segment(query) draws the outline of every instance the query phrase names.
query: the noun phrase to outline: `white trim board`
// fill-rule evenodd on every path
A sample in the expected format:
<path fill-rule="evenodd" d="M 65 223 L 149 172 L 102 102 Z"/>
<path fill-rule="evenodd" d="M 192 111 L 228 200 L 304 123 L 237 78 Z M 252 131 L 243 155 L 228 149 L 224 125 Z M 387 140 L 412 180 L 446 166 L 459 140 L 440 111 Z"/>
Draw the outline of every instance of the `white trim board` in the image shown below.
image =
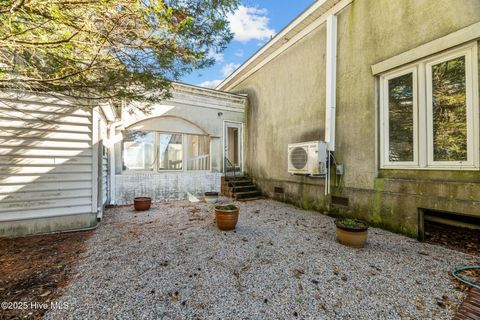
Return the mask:
<path fill-rule="evenodd" d="M 286 28 L 278 34 L 260 50 L 256 53 L 233 73 L 219 84 L 216 88 L 218 90 L 228 91 L 268 63 L 309 34 L 325 22 L 329 16 L 334 15 L 354 1 L 352 0 L 346 0 L 336 1 L 335 5 L 328 7 L 333 2 L 324 0 L 316 3 L 296 19 Z M 289 38 L 288 35 L 300 26 L 304 27 L 300 31 Z M 311 18 L 317 10 L 323 12 L 315 18 Z M 278 45 L 280 41 L 285 42 L 275 49 L 275 45 Z M 328 8 L 325 12 L 324 6 Z M 240 74 L 245 71 L 245 74 Z"/>
<path fill-rule="evenodd" d="M 427 43 L 375 64 L 371 66 L 373 76 L 395 68 L 440 52 L 476 39 L 480 38 L 480 22 L 478 22 L 469 26 Z"/>

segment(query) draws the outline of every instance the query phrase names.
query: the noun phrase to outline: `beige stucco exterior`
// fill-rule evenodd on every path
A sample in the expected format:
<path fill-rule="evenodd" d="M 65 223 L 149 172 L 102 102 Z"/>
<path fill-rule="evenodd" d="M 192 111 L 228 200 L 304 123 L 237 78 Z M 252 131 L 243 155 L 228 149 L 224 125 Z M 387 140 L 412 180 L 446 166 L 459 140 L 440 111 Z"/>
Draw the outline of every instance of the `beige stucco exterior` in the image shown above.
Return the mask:
<path fill-rule="evenodd" d="M 336 130 L 335 158 L 345 165 L 345 175 L 341 178 L 333 176 L 333 194 L 348 196 L 351 210 L 348 214 L 368 220 L 373 224 L 413 236 L 417 235 L 419 225 L 418 216 L 421 209 L 431 209 L 480 217 L 480 173 L 476 171 L 434 170 L 381 170 L 378 163 L 378 126 L 376 77 L 372 73 L 372 66 L 380 62 L 462 29 L 480 21 L 480 2 L 476 0 L 453 1 L 447 0 L 414 0 L 392 1 L 354 0 L 336 13 L 337 17 Z M 248 94 L 249 104 L 246 113 L 246 148 L 247 170 L 254 178 L 264 193 L 309 208 L 314 208 L 323 211 L 330 209 L 329 198 L 324 196 L 324 181 L 305 177 L 294 176 L 287 174 L 287 144 L 313 140 L 323 140 L 325 136 L 325 86 L 326 22 L 325 22 L 240 82 L 228 78 L 218 89 L 226 89 L 232 92 Z M 274 194 L 274 187 L 284 188 L 284 195 Z"/>

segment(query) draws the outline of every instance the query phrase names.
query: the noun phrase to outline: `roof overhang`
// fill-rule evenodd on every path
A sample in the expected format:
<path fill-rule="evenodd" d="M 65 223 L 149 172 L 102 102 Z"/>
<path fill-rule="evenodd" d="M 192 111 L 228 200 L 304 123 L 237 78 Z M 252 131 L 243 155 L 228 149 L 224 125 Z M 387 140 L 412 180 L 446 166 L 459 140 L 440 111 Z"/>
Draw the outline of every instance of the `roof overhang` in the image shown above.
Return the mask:
<path fill-rule="evenodd" d="M 309 7 L 288 25 L 244 63 L 233 73 L 219 84 L 215 89 L 226 91 L 230 90 L 236 85 L 291 46 L 303 38 L 319 26 L 325 22 L 328 16 L 336 13 L 341 10 L 354 0 L 318 0 Z"/>

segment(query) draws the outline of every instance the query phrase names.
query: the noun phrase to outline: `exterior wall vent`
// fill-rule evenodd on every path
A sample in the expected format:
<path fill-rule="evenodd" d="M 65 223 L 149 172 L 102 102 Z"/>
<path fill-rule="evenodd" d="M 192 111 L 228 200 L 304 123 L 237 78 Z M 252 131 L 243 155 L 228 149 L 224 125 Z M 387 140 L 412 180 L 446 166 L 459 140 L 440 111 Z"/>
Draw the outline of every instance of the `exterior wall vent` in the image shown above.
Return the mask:
<path fill-rule="evenodd" d="M 334 207 L 343 208 L 349 208 L 349 197 L 336 195 L 332 195 L 331 198 L 331 203 Z"/>

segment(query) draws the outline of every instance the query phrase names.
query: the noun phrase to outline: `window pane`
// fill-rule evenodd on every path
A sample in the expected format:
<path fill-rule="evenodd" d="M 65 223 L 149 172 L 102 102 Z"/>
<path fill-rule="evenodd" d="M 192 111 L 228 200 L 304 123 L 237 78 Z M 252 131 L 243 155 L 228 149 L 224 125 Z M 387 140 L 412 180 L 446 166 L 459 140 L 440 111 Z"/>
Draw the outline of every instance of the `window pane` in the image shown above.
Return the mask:
<path fill-rule="evenodd" d="M 210 166 L 209 150 L 210 148 L 210 140 L 208 136 L 188 135 L 187 138 L 187 145 L 188 163 L 187 170 L 209 170 Z"/>
<path fill-rule="evenodd" d="M 432 108 L 433 120 L 433 151 L 434 161 L 467 161 L 467 143 L 466 88 L 465 57 L 463 56 L 438 64 L 432 66 L 432 98 L 433 104 Z"/>
<path fill-rule="evenodd" d="M 413 106 L 413 74 L 410 73 L 388 80 L 388 95 L 389 103 L 388 107 L 389 127 L 389 161 L 393 162 L 398 161 L 406 162 L 414 160 L 414 133 L 413 114 L 414 110 Z"/>
<path fill-rule="evenodd" d="M 182 170 L 183 149 L 182 146 L 182 134 L 160 134 L 160 138 L 159 163 L 159 169 L 164 170 Z"/>
<path fill-rule="evenodd" d="M 154 142 L 153 133 L 149 132 L 139 131 L 126 131 L 125 136 L 123 141 L 124 165 L 124 170 L 153 170 L 153 148 Z"/>

